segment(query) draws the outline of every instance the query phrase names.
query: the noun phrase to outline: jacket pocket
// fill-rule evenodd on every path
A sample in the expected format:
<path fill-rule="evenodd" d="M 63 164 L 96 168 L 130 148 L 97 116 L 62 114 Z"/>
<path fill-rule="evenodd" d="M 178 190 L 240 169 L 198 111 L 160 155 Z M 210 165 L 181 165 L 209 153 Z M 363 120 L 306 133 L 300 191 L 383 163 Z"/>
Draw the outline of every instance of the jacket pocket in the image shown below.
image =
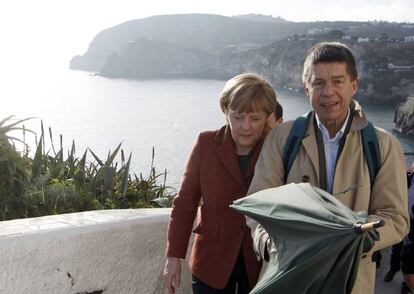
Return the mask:
<path fill-rule="evenodd" d="M 217 237 L 218 235 L 219 229 L 219 225 L 217 224 L 208 224 L 202 223 L 200 222 L 193 231 L 193 233 L 208 237 Z"/>

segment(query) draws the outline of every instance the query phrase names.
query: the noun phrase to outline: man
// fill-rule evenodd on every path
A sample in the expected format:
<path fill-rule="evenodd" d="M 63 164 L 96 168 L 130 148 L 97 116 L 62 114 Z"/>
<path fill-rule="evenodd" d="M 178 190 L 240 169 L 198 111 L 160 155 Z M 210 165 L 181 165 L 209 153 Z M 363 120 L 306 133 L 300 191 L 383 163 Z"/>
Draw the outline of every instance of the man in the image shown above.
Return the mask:
<path fill-rule="evenodd" d="M 255 174 L 248 193 L 249 194 L 268 188 L 291 183 L 308 182 L 331 193 L 345 205 L 355 211 L 368 211 L 369 216 L 368 221 L 385 220 L 385 226 L 379 229 L 380 240 L 376 242 L 373 248 L 363 255 L 354 287 L 352 293 L 374 293 L 375 275 L 375 265 L 372 260 L 372 253 L 400 241 L 408 233 L 407 195 L 403 154 L 399 142 L 391 135 L 380 129 L 375 130 L 379 142 L 381 158 L 380 168 L 371 187 L 370 176 L 364 155 L 360 131 L 368 124 L 366 118 L 359 104 L 351 99 L 357 91 L 359 83 L 355 60 L 350 50 L 341 43 L 326 42 L 315 45 L 307 53 L 302 77 L 305 91 L 310 100 L 313 111 L 298 153 L 287 176 L 285 172 L 282 158 L 285 143 L 294 122 L 287 122 L 280 125 L 268 135 L 256 165 Z M 262 258 L 265 254 L 267 249 L 274 250 L 267 234 L 262 227 L 253 221 L 249 221 L 251 226 L 255 249 Z"/>
<path fill-rule="evenodd" d="M 401 255 L 403 248 L 404 244 L 404 240 L 399 243 L 393 245 L 391 251 L 389 263 L 390 268 L 384 277 L 384 281 L 388 282 L 392 281 L 396 273 L 401 270 L 401 266 L 402 262 L 406 265 L 410 264 L 405 260 L 403 261 Z M 414 186 L 412 186 L 412 182 L 414 182 L 414 176 L 413 178 L 414 168 L 414 161 L 411 167 L 407 169 L 407 176 L 408 198 L 408 207 L 410 218 L 410 223 L 414 222 L 413 221 L 413 215 L 414 190 Z M 411 224 L 409 235 L 407 235 L 411 238 L 405 238 L 410 245 L 412 243 L 410 239 L 413 239 L 414 235 L 413 227 Z M 405 293 L 403 289 L 409 287 L 403 282 L 401 293 Z M 414 262 L 411 267 L 414 268 Z M 414 273 L 413 269 L 409 270 Z"/>
<path fill-rule="evenodd" d="M 283 109 L 282 105 L 278 102 L 276 102 L 276 106 L 274 112 L 272 112 L 268 118 L 268 124 L 271 129 L 284 122 L 283 121 Z"/>

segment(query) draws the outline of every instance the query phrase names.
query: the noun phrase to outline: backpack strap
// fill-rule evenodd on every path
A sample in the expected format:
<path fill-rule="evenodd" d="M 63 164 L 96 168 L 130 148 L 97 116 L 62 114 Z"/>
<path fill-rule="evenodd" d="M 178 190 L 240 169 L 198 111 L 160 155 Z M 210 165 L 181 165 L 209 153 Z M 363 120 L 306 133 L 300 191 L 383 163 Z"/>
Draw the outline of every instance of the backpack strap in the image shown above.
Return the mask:
<path fill-rule="evenodd" d="M 286 184 L 288 174 L 289 174 L 292 165 L 300 149 L 301 142 L 305 134 L 308 127 L 309 121 L 312 115 L 312 110 L 306 114 L 297 118 L 294 122 L 287 139 L 284 148 L 283 154 L 284 176 L 284 181 Z"/>
<path fill-rule="evenodd" d="M 375 178 L 378 173 L 380 167 L 381 161 L 381 156 L 380 149 L 378 141 L 376 134 L 375 129 L 371 122 L 368 122 L 368 125 L 362 129 L 361 134 L 362 142 L 363 146 L 363 150 L 367 165 L 369 170 L 371 187 L 373 185 Z"/>

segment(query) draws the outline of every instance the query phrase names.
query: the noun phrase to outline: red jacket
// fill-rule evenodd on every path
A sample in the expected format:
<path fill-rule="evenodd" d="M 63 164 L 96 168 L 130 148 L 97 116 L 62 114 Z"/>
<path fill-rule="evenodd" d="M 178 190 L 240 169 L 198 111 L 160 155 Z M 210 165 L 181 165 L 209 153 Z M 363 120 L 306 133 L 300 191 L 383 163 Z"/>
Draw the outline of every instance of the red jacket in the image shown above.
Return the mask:
<path fill-rule="evenodd" d="M 191 272 L 203 282 L 214 288 L 221 289 L 226 286 L 235 264 L 241 248 L 242 249 L 250 285 L 253 287 L 257 281 L 261 266 L 257 259 L 253 250 L 250 230 L 246 225 L 244 216 L 232 210 L 229 206 L 235 200 L 245 196 L 253 176 L 255 164 L 264 140 L 259 141 L 256 145 L 244 176 L 241 173 L 235 146 L 228 127 L 224 127 L 217 131 L 202 132 L 197 139 L 187 163 L 179 192 L 173 203 L 173 208 L 169 225 L 166 253 L 169 257 L 185 258 L 189 240 L 198 208 L 200 203 L 200 212 L 194 232 L 196 235 L 189 263 Z"/>

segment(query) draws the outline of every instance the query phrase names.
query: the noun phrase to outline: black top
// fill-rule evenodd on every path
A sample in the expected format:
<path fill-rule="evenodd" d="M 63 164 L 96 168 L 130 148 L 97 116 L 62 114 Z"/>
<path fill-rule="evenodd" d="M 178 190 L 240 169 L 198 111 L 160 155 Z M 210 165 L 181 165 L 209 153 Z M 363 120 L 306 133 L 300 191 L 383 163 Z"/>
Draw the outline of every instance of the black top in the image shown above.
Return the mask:
<path fill-rule="evenodd" d="M 250 161 L 252 154 L 250 151 L 249 154 L 245 155 L 238 155 L 238 159 L 241 173 L 242 173 L 243 176 L 246 171 Z"/>

